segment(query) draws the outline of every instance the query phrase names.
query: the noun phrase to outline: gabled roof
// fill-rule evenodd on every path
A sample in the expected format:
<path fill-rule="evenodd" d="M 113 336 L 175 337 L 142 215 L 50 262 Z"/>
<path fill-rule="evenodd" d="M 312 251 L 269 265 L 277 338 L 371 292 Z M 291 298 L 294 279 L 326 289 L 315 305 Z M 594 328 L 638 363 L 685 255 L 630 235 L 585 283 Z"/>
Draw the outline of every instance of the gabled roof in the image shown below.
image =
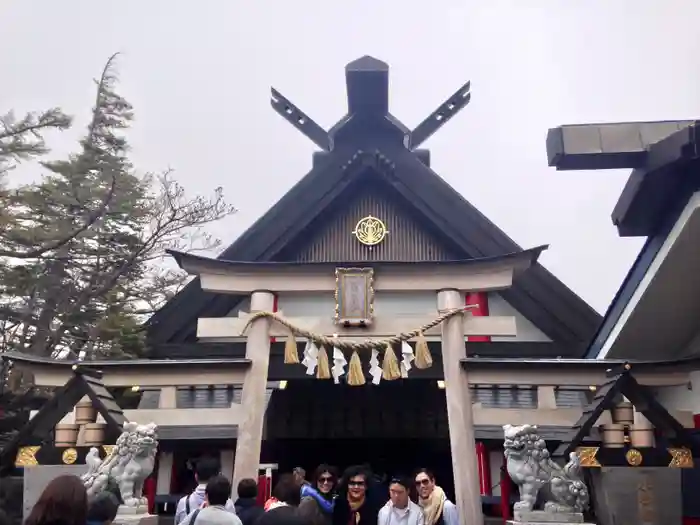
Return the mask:
<path fill-rule="evenodd" d="M 243 261 L 274 261 L 292 245 L 318 215 L 342 199 L 343 192 L 360 176 L 378 177 L 400 197 L 416 219 L 428 224 L 464 258 L 493 257 L 521 251 L 519 246 L 426 165 L 429 155 L 415 148 L 469 101 L 469 84 L 464 85 L 411 133 L 388 112 L 384 104 L 388 82 L 388 65 L 363 56 L 361 68 L 349 64 L 346 70 L 350 111 L 328 133 L 328 141 L 319 136 L 319 126 L 275 91 L 272 105 L 277 111 L 315 142 L 328 145 L 329 150 L 314 155 L 314 168 L 229 247 L 220 254 L 219 259 Z M 556 342 L 568 343 L 572 354 L 580 355 L 601 321 L 599 314 L 543 267 L 539 263 L 519 278 L 512 288 L 502 293 L 508 302 Z M 202 292 L 198 280 L 194 280 L 152 317 L 149 323 L 149 335 L 154 343 L 179 342 L 195 338 L 197 317 L 226 315 L 241 298 Z"/>
<path fill-rule="evenodd" d="M 53 396 L 3 448 L 0 452 L 0 472 L 12 467 L 18 447 L 24 442 L 31 438 L 44 441 L 60 421 L 85 396 L 89 397 L 95 408 L 104 419 L 107 425 L 107 431 L 116 438 L 122 430 L 123 426 L 127 421 L 121 409 L 112 396 L 104 386 L 101 380 L 102 374 L 95 370 L 91 370 L 75 365 L 73 369 L 74 373 L 70 380 L 62 387 L 56 390 Z"/>
<path fill-rule="evenodd" d="M 683 445 L 692 449 L 694 457 L 700 454 L 700 443 L 695 440 L 689 431 L 668 412 L 656 399 L 648 387 L 639 384 L 630 372 L 631 365 L 626 364 L 616 369 L 611 369 L 608 373 L 610 380 L 597 388 L 595 397 L 583 412 L 580 418 L 562 440 L 552 455 L 556 458 L 567 458 L 583 441 L 605 410 L 609 410 L 613 408 L 618 397 L 624 396 L 659 430 L 663 431 L 667 437 L 673 439 L 676 445 Z"/>

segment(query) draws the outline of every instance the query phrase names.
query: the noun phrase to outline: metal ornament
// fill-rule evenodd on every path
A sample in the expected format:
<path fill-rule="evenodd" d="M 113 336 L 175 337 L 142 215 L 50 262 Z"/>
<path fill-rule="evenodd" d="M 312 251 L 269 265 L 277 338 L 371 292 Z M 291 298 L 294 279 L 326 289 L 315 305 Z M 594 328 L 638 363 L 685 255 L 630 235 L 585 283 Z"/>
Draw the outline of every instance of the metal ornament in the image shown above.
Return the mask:
<path fill-rule="evenodd" d="M 71 465 L 75 463 L 78 457 L 77 449 L 73 448 L 67 448 L 62 454 L 62 462 L 67 465 Z"/>
<path fill-rule="evenodd" d="M 383 221 L 370 215 L 359 220 L 352 233 L 357 239 L 361 243 L 367 246 L 373 246 L 381 243 L 389 232 Z"/>
<path fill-rule="evenodd" d="M 643 461 L 643 457 L 640 451 L 635 449 L 631 449 L 626 452 L 625 457 L 629 465 L 636 467 L 641 465 Z"/>

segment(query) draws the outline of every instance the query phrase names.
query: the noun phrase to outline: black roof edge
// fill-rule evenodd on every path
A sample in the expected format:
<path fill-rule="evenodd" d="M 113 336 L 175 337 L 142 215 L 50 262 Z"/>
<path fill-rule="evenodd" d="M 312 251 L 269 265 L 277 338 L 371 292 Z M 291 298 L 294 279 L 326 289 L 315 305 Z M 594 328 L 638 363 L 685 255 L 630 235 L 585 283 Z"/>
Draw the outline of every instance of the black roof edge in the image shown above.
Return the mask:
<path fill-rule="evenodd" d="M 558 358 L 537 357 L 529 358 L 505 357 L 482 357 L 476 356 L 464 358 L 459 360 L 466 366 L 505 368 L 551 367 L 568 367 L 594 369 L 609 369 L 626 365 L 630 366 L 632 371 L 665 368 L 681 368 L 685 370 L 700 369 L 700 355 L 686 358 L 667 360 L 634 360 L 614 359 Z M 138 366 L 154 367 L 159 366 L 224 365 L 245 365 L 250 364 L 250 359 L 238 358 L 217 357 L 200 359 L 189 358 L 181 359 L 153 359 L 99 361 L 84 362 L 80 364 L 97 368 L 106 364 L 106 368 Z M 76 363 L 66 361 L 36 357 L 14 352 L 0 354 L 2 360 L 14 360 L 32 364 L 71 367 Z M 519 343 L 508 343 L 515 346 Z M 479 343 L 485 345 L 489 343 Z"/>
<path fill-rule="evenodd" d="M 471 368 L 477 367 L 505 369 L 510 368 L 539 368 L 544 367 L 561 368 L 613 370 L 628 366 L 632 373 L 639 371 L 650 371 L 676 369 L 683 371 L 700 369 L 700 355 L 686 358 L 667 360 L 634 360 L 614 359 L 564 358 L 551 359 L 543 358 L 491 358 L 473 357 L 461 358 L 462 365 Z"/>
<path fill-rule="evenodd" d="M 80 361 L 72 360 L 62 360 L 35 356 L 19 352 L 6 352 L 0 354 L 0 360 L 13 361 L 37 365 L 46 365 L 70 368 L 78 367 L 75 373 L 81 373 L 84 368 L 88 375 L 93 375 L 95 370 L 102 368 L 111 368 L 141 366 L 151 367 L 176 367 L 196 365 L 228 365 L 242 367 L 248 367 L 253 362 L 247 358 L 228 358 L 180 359 L 135 359 L 113 360 Z"/>

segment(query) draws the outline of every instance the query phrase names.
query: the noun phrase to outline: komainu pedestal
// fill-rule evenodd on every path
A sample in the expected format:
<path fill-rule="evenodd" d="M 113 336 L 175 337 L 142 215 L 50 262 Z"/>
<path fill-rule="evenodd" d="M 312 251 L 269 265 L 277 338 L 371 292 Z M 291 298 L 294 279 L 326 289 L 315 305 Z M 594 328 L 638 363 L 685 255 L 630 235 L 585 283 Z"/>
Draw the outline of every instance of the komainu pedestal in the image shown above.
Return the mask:
<path fill-rule="evenodd" d="M 569 462 L 562 467 L 551 459 L 545 440 L 540 437 L 536 426 L 530 425 L 515 426 L 504 425 L 504 451 L 509 476 L 518 487 L 520 498 L 514 505 L 514 519 L 507 524 L 527 524 L 531 525 L 550 524 L 584 524 L 584 512 L 588 510 L 590 499 L 588 489 L 583 479 L 580 462 L 576 453 L 571 454 Z M 545 502 L 542 509 L 535 509 L 538 497 Z"/>

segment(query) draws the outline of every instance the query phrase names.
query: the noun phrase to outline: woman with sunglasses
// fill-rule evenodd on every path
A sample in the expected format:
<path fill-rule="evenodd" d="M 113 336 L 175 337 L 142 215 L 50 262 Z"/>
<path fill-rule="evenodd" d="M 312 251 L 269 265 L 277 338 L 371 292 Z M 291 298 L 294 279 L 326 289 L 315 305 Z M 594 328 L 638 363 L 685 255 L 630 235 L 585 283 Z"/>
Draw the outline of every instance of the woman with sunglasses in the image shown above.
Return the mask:
<path fill-rule="evenodd" d="M 338 496 L 335 502 L 332 520 L 332 525 L 377 525 L 377 520 L 379 508 L 373 495 L 373 488 L 369 485 L 372 478 L 371 472 L 364 466 L 354 466 L 346 469 L 338 486 Z"/>
<path fill-rule="evenodd" d="M 335 468 L 326 464 L 318 465 L 313 477 L 314 486 L 308 485 L 303 486 L 301 491 L 302 499 L 298 509 L 299 514 L 307 519 L 311 525 L 331 525 L 334 505 L 335 490 L 337 482 L 337 476 Z"/>

